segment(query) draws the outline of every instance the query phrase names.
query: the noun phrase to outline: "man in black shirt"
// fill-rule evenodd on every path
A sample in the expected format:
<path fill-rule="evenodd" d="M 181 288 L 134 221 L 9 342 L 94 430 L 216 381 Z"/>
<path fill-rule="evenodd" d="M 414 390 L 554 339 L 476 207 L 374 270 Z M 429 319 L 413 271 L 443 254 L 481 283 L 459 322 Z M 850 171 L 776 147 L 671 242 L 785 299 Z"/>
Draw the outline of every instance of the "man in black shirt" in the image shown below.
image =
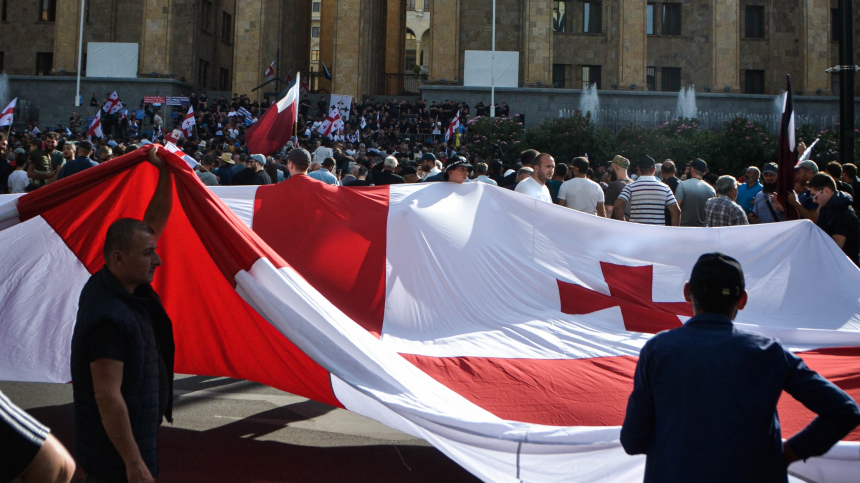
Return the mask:
<path fill-rule="evenodd" d="M 836 161 L 830 161 L 825 167 L 826 172 L 835 180 L 838 190 L 846 193 L 854 197 L 855 193 L 852 185 L 842 180 L 843 170 L 842 166 Z"/>
<path fill-rule="evenodd" d="M 843 170 L 842 177 L 842 181 L 851 185 L 854 193 L 852 205 L 856 213 L 860 206 L 860 183 L 860 179 L 857 178 L 857 166 L 851 163 L 847 163 L 842 166 Z"/>
<path fill-rule="evenodd" d="M 834 241 L 855 264 L 860 266 L 860 222 L 851 204 L 852 198 L 845 193 L 838 190 L 834 179 L 826 173 L 818 173 L 809 181 L 808 186 L 813 199 L 819 206 L 818 218 L 816 224 L 830 236 Z"/>
<path fill-rule="evenodd" d="M 272 180 L 268 174 L 264 169 L 266 164 L 266 157 L 260 154 L 254 154 L 249 157 L 249 168 L 254 171 L 249 184 L 254 185 L 265 185 L 272 184 Z"/>
<path fill-rule="evenodd" d="M 529 149 L 521 152 L 519 159 L 522 166 L 520 167 L 533 167 L 535 160 L 539 153 L 539 152 L 533 149 Z M 517 183 L 517 171 L 514 172 L 503 178 L 502 182 L 498 183 L 500 187 L 509 187 L 514 190 Z"/>

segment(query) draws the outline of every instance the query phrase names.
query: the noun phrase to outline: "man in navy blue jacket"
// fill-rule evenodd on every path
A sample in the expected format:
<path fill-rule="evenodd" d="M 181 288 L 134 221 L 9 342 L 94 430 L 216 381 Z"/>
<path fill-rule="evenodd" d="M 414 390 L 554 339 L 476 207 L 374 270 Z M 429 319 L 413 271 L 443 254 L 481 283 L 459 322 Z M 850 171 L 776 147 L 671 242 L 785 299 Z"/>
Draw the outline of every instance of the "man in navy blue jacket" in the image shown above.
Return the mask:
<path fill-rule="evenodd" d="M 860 409 L 850 396 L 806 366 L 802 360 L 784 348 L 776 340 L 736 329 L 731 322 L 747 302 L 742 268 L 735 259 L 719 253 L 700 256 L 684 289 L 685 299 L 693 304 L 694 316 L 683 327 L 660 333 L 647 342 L 640 353 L 620 439 L 627 454 L 647 454 L 645 482 L 691 481 L 702 482 L 786 482 L 788 463 L 823 454 L 860 423 Z M 783 389 L 819 416 L 804 429 L 783 444 L 776 406 Z"/>

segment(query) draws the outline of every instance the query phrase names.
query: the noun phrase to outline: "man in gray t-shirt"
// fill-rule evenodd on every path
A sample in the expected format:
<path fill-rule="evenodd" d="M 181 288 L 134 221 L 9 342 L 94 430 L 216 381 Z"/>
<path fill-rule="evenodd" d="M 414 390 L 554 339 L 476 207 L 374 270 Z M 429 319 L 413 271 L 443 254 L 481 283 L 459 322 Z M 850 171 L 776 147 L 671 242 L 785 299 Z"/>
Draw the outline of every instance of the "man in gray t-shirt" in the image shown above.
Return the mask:
<path fill-rule="evenodd" d="M 612 211 L 615 202 L 622 191 L 628 185 L 634 181 L 628 177 L 627 171 L 630 167 L 630 163 L 628 159 L 620 155 L 616 155 L 609 165 L 615 180 L 610 183 L 605 192 L 605 206 L 607 210 L 606 217 L 613 218 Z M 625 204 L 625 219 L 629 222 L 630 214 L 630 204 Z"/>
<path fill-rule="evenodd" d="M 708 200 L 716 196 L 715 190 L 701 178 L 707 173 L 707 165 L 705 161 L 697 158 L 691 164 L 691 178 L 680 183 L 675 192 L 675 196 L 681 209 L 681 215 L 680 226 L 687 226 L 704 227 L 708 225 L 705 218 L 705 205 Z"/>

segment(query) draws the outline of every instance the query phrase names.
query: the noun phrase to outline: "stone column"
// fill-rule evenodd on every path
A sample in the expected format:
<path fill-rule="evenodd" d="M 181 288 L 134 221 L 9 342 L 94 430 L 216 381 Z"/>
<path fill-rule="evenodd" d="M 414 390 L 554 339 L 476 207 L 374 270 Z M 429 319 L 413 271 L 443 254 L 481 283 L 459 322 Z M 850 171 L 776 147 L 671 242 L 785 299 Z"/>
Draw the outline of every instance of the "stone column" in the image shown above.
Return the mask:
<path fill-rule="evenodd" d="M 647 90 L 647 32 L 646 28 L 647 16 L 646 3 L 639 0 L 619 0 L 619 7 L 620 27 L 618 31 L 618 83 L 619 89 L 628 90 Z"/>
<path fill-rule="evenodd" d="M 172 9 L 170 0 L 143 0 L 143 23 L 139 56 L 140 61 L 140 71 L 145 74 L 154 73 L 162 75 L 170 75 L 170 58 Z"/>
<path fill-rule="evenodd" d="M 385 40 L 385 74 L 404 74 L 405 68 L 406 0 L 387 0 Z M 385 94 L 397 96 L 403 91 L 403 75 L 395 77 L 393 76 L 385 79 Z"/>
<path fill-rule="evenodd" d="M 334 30 L 332 57 L 332 64 L 328 66 L 332 76 L 332 93 L 353 96 L 359 100 L 363 94 L 376 95 L 383 93 L 384 83 L 386 42 L 385 23 L 388 0 L 338 0 L 335 7 Z M 404 32 L 402 42 L 406 41 Z"/>
<path fill-rule="evenodd" d="M 730 92 L 740 92 L 740 26 L 739 19 L 740 9 L 739 0 L 711 0 L 711 8 L 713 13 L 712 32 L 712 71 L 713 85 L 712 89 L 716 92 L 725 92 L 727 86 Z"/>
<path fill-rule="evenodd" d="M 334 29 L 335 7 L 338 0 L 322 0 L 320 16 L 320 34 L 319 72 L 322 72 L 322 63 L 328 66 L 332 65 L 334 37 Z M 332 81 L 327 80 L 320 74 L 318 80 L 320 90 L 331 93 L 332 88 Z"/>
<path fill-rule="evenodd" d="M 462 82 L 459 74 L 460 62 L 459 40 L 460 26 L 460 0 L 435 0 L 431 2 L 430 33 L 430 43 L 429 50 L 430 54 L 429 75 L 429 82 L 439 82 L 443 80 L 450 85 Z"/>
<path fill-rule="evenodd" d="M 820 94 L 828 94 L 830 90 L 830 74 L 825 73 L 826 69 L 830 67 L 830 4 L 829 0 L 804 0 L 805 11 L 803 16 L 804 68 L 802 83 L 804 93 L 808 95 L 817 94 L 820 88 Z"/>
<path fill-rule="evenodd" d="M 251 90 L 263 82 L 263 74 L 274 56 L 264 66 L 261 53 L 261 29 L 263 21 L 264 9 L 263 0 L 243 0 L 237 4 L 234 22 L 233 47 L 233 88 L 234 92 L 251 94 Z"/>
<path fill-rule="evenodd" d="M 67 75 L 75 75 L 77 71 L 77 60 L 80 20 L 80 0 L 57 0 L 54 40 L 53 74 L 59 75 L 64 70 Z M 81 65 L 82 71 L 87 66 Z"/>
<path fill-rule="evenodd" d="M 523 86 L 552 86 L 552 50 L 553 46 L 552 37 L 553 33 L 552 26 L 552 0 L 525 0 L 523 12 L 523 25 L 521 53 L 522 76 Z M 497 29 L 497 38 L 499 33 Z"/>

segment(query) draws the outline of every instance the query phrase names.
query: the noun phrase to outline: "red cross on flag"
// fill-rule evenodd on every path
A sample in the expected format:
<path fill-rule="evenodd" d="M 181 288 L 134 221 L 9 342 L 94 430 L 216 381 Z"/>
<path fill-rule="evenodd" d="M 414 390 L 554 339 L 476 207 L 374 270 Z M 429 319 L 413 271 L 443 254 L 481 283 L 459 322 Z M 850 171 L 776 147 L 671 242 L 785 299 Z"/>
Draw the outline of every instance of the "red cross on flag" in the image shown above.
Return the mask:
<path fill-rule="evenodd" d="M 16 107 L 17 101 L 17 96 L 6 107 L 0 114 L 0 126 L 8 126 L 13 123 L 14 115 L 14 111 Z"/>
<path fill-rule="evenodd" d="M 100 138 L 104 137 L 103 136 L 103 132 L 101 124 L 101 109 L 96 113 L 95 117 L 86 134 L 89 140 L 91 140 L 93 136 Z"/>
<path fill-rule="evenodd" d="M 119 111 L 123 106 L 119 99 L 118 95 L 115 90 L 109 97 L 108 101 L 104 105 L 102 109 L 105 112 L 109 114 L 113 114 Z"/>
<path fill-rule="evenodd" d="M 193 133 L 193 129 L 196 123 L 194 114 L 193 107 L 189 107 L 189 109 L 181 125 L 181 129 L 183 134 L 186 138 L 190 138 Z"/>
<path fill-rule="evenodd" d="M 339 109 L 333 107 L 327 117 L 317 130 L 326 137 L 332 137 L 337 134 L 339 125 L 341 118 Z"/>
<path fill-rule="evenodd" d="M 275 68 L 274 70 L 275 61 L 273 61 L 264 73 L 265 78 L 270 81 L 274 79 L 275 77 Z"/>
<path fill-rule="evenodd" d="M 690 314 L 681 290 L 700 254 L 719 250 L 741 261 L 750 301 L 734 322 L 738 328 L 776 338 L 818 372 L 860 400 L 860 271 L 816 225 L 803 221 L 737 227 L 697 229 L 647 226 L 598 218 L 481 183 L 427 183 L 355 189 L 331 186 L 302 175 L 281 183 L 240 190 L 204 187 L 186 163 L 166 150 L 158 150 L 174 177 L 173 211 L 158 248 L 163 260 L 153 282 L 174 325 L 176 372 L 248 379 L 358 413 L 429 442 L 485 482 L 642 481 L 645 459 L 624 454 L 618 439 L 639 351 L 655 332 L 682 324 Z M 17 350 L 0 351 L 0 380 L 69 382 L 70 341 L 81 287 L 104 265 L 101 240 L 113 219 L 143 214 L 159 177 L 143 148 L 16 198 L 0 200 L 0 246 L 7 248 L 0 262 L 0 340 Z M 793 464 L 791 473 L 812 481 L 855 481 L 860 471 L 860 428 L 824 456 Z M 789 438 L 812 420 L 812 413 L 785 394 L 778 405 L 782 437 Z M 30 300 L 39 287 L 53 287 L 50 311 Z M 750 240 L 791 240 L 762 247 Z"/>
<path fill-rule="evenodd" d="M 460 125 L 459 118 L 460 114 L 459 110 L 450 124 L 448 129 L 445 135 L 445 142 L 448 143 L 450 139 L 452 139 Z"/>

